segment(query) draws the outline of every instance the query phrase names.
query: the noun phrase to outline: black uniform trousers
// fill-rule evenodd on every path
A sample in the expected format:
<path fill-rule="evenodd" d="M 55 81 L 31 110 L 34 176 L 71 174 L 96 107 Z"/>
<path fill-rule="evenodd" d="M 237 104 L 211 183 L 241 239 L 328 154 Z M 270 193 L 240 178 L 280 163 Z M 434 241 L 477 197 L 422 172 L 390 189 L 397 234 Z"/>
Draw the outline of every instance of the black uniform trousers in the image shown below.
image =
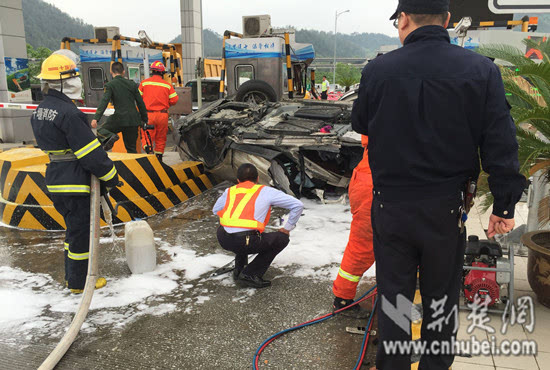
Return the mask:
<path fill-rule="evenodd" d="M 235 253 L 235 270 L 242 271 L 244 275 L 262 277 L 265 273 L 274 259 L 289 243 L 289 236 L 283 232 L 255 233 L 248 235 L 250 242 L 246 245 L 246 236 L 241 233 L 233 234 L 226 232 L 223 226 L 219 226 L 217 233 L 218 240 L 222 248 Z M 250 264 L 246 265 L 249 254 L 258 254 Z"/>
<path fill-rule="evenodd" d="M 410 321 L 406 320 L 409 329 L 407 333 L 396 321 L 387 314 L 393 306 L 405 316 L 410 317 L 411 304 L 403 305 L 400 310 L 398 296 L 401 295 L 412 302 L 415 294 L 418 268 L 423 310 L 423 319 L 421 331 L 421 339 L 430 348 L 432 342 L 451 341 L 451 337 L 456 337 L 455 324 L 458 329 L 458 308 L 465 243 L 465 233 L 461 233 L 458 223 L 461 200 L 459 194 L 441 198 L 422 200 L 391 201 L 375 190 L 372 208 L 372 218 L 374 238 L 374 250 L 376 261 L 376 275 L 379 295 L 378 330 L 380 336 L 376 364 L 377 370 L 410 370 L 410 354 L 391 353 L 384 348 L 384 341 L 411 341 Z M 448 369 L 454 360 L 454 355 L 427 355 L 423 354 L 420 361 L 419 369 Z M 433 304 L 439 301 L 444 303 L 442 312 Z M 445 320 L 439 328 L 436 324 L 443 317 Z M 430 324 L 435 325 L 430 330 Z"/>
<path fill-rule="evenodd" d="M 137 147 L 136 147 L 139 134 L 139 126 L 121 126 L 117 123 L 119 122 L 107 120 L 103 125 L 99 127 L 97 131 L 97 135 L 99 139 L 102 144 L 106 142 L 109 138 L 118 133 L 122 133 L 124 145 L 128 153 L 137 153 Z"/>
<path fill-rule="evenodd" d="M 327 100 L 328 98 L 328 91 L 322 91 L 321 94 L 321 100 Z"/>
<path fill-rule="evenodd" d="M 56 209 L 64 218 L 66 225 L 65 250 L 65 280 L 67 281 L 69 289 L 84 289 L 87 274 L 88 262 L 90 223 L 90 196 L 73 196 L 50 194 L 50 196 Z"/>

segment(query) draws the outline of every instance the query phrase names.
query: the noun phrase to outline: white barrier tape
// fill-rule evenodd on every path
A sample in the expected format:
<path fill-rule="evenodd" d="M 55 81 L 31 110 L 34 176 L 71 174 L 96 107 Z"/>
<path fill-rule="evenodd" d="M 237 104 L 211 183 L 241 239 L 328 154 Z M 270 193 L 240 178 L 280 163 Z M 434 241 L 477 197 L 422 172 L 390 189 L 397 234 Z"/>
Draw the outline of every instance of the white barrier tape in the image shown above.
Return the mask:
<path fill-rule="evenodd" d="M 36 104 L 28 104 L 8 103 L 4 103 L 0 102 L 0 109 L 26 110 L 34 111 L 39 106 Z M 97 110 L 97 108 L 87 107 L 76 107 L 81 111 L 86 114 L 94 114 Z M 108 117 L 114 113 L 114 109 L 106 109 L 103 115 Z"/>

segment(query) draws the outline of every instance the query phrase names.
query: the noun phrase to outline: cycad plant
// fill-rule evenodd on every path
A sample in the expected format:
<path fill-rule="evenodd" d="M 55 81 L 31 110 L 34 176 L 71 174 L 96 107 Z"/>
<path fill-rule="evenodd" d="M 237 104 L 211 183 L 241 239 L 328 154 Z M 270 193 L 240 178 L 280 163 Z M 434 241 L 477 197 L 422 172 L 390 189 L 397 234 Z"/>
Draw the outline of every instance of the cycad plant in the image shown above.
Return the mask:
<path fill-rule="evenodd" d="M 516 48 L 506 45 L 491 45 L 480 48 L 479 52 L 484 55 L 509 63 L 501 68 L 507 99 L 512 107 L 511 112 L 517 127 L 517 137 L 519 145 L 519 158 L 521 171 L 528 177 L 530 172 L 541 169 L 545 171 L 548 178 L 550 173 L 550 40 L 544 41 L 537 41 L 527 38 L 524 42 L 528 50 L 533 49 L 536 55 L 543 60 L 534 60 L 526 57 L 524 52 Z M 489 193 L 485 174 L 481 175 L 479 187 L 480 195 L 487 194 L 482 204 L 487 209 L 492 203 L 492 198 Z"/>

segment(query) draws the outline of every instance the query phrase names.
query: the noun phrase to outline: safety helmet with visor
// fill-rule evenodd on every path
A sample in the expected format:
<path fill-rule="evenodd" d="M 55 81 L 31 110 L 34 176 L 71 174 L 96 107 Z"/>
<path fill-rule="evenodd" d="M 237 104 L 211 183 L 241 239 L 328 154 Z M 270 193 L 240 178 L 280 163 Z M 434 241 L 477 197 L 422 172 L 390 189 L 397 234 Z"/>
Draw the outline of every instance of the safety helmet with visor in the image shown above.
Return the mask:
<path fill-rule="evenodd" d="M 68 97 L 74 100 L 82 100 L 82 84 L 79 78 L 74 78 L 80 76 L 80 72 L 75 63 L 72 59 L 65 55 L 59 54 L 53 54 L 45 59 L 41 67 L 41 72 L 37 77 L 41 80 L 43 89 L 45 92 L 49 89 L 54 89 L 63 93 Z"/>

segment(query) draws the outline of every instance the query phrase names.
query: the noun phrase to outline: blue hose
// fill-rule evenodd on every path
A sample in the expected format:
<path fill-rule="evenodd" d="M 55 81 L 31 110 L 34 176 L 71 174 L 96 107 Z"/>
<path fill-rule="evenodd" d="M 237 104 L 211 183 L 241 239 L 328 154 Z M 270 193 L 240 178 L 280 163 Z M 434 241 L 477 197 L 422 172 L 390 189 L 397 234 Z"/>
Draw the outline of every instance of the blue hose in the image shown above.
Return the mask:
<path fill-rule="evenodd" d="M 282 335 L 295 330 L 308 326 L 322 322 L 331 318 L 336 315 L 334 312 L 329 316 L 318 319 L 313 320 L 310 322 L 305 323 L 286 329 L 274 334 L 268 338 L 259 346 L 254 355 L 253 360 L 253 369 L 259 369 L 256 366 L 256 358 L 259 356 L 260 352 L 266 343 L 275 338 Z M 360 297 L 355 302 L 361 301 L 363 299 L 373 291 L 377 286 L 375 285 L 369 290 Z M 363 341 L 362 348 L 358 361 L 359 363 L 365 342 L 368 331 L 367 330 Z M 367 329 L 370 324 L 371 320 L 374 315 L 374 306 L 368 322 Z M 376 305 L 377 300 L 376 298 L 375 305 Z M 357 370 L 357 363 L 355 368 Z M 349 305 L 348 308 L 353 305 Z"/>
<path fill-rule="evenodd" d="M 378 297 L 377 297 L 373 306 L 372 311 L 367 324 L 361 348 L 358 359 L 354 368 L 354 370 L 358 370 L 360 369 L 362 364 L 360 363 L 363 356 L 363 351 L 366 349 L 365 344 L 369 335 L 371 322 L 375 313 L 376 306 L 378 301 Z"/>

